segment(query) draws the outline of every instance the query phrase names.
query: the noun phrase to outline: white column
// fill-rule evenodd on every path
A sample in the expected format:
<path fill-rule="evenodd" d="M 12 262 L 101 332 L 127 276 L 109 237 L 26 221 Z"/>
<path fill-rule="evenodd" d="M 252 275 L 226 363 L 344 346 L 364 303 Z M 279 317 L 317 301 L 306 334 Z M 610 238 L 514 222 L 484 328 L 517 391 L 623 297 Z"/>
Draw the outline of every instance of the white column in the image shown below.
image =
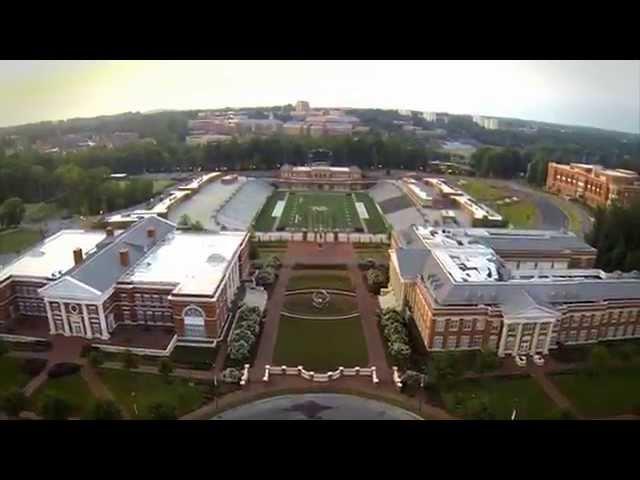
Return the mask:
<path fill-rule="evenodd" d="M 65 305 L 63 301 L 57 303 L 59 303 L 60 304 L 63 324 L 64 335 L 69 337 L 70 333 L 70 329 L 67 318 Z"/>
<path fill-rule="evenodd" d="M 506 353 L 504 352 L 505 348 L 507 335 L 508 334 L 509 324 L 507 323 L 503 320 L 502 323 L 502 329 L 499 348 L 498 352 L 498 356 L 502 357 Z M 490 321 L 493 322 L 493 320 L 491 320 L 487 319 L 487 325 Z"/>
<path fill-rule="evenodd" d="M 517 326 L 518 329 L 517 332 L 515 344 L 514 343 L 513 355 L 515 355 L 519 354 L 519 346 L 522 334 L 523 327 L 523 323 L 518 323 Z"/>
<path fill-rule="evenodd" d="M 47 299 L 44 299 L 45 307 L 48 319 L 49 326 L 50 328 L 50 334 L 54 334 L 55 332 L 55 325 L 50 307 L 48 302 Z"/>
<path fill-rule="evenodd" d="M 535 327 L 535 332 L 533 338 L 533 344 L 530 349 L 530 353 L 535 355 L 536 351 L 536 348 L 539 335 L 540 332 L 541 322 L 538 322 Z"/>
<path fill-rule="evenodd" d="M 85 338 L 89 338 L 88 339 L 92 338 L 92 334 L 88 311 L 86 304 L 82 303 L 81 305 L 81 309 L 83 317 L 83 322 L 85 326 Z"/>
<path fill-rule="evenodd" d="M 100 317 L 100 329 L 102 333 L 102 339 L 104 340 L 108 340 L 109 338 L 109 331 L 107 328 L 107 322 L 104 315 L 104 310 L 102 306 L 103 305 L 98 305 L 98 314 Z"/>
<path fill-rule="evenodd" d="M 543 351 L 543 354 L 548 354 L 549 349 L 551 341 L 552 332 L 554 324 L 554 322 L 549 322 L 548 325 L 548 332 L 547 337 Z"/>

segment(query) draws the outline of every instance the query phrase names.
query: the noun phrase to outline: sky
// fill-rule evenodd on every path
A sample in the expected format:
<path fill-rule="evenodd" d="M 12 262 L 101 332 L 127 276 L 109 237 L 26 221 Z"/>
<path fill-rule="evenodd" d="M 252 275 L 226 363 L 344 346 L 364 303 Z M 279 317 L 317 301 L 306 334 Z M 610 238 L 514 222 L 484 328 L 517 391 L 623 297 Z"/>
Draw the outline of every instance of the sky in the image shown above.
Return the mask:
<path fill-rule="evenodd" d="M 306 99 L 312 106 L 405 109 L 519 118 L 557 123 L 590 126 L 640 134 L 640 61 L 388 61 L 301 61 L 297 60 L 219 61 L 52 61 L 31 61 L 0 61 L 0 127 L 25 123 L 160 109 L 195 109 L 283 105 Z"/>

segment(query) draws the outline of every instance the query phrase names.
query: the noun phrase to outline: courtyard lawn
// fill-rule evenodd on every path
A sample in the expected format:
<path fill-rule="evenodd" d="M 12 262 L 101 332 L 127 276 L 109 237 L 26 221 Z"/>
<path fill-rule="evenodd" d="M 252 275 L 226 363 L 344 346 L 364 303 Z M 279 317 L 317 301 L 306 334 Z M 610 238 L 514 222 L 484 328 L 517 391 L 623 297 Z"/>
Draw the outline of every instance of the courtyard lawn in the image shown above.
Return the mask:
<path fill-rule="evenodd" d="M 283 310 L 289 313 L 313 316 L 337 316 L 357 313 L 357 302 L 355 297 L 343 295 L 329 294 L 330 298 L 328 303 L 324 308 L 320 309 L 314 307 L 312 301 L 312 294 L 297 294 L 286 296 L 284 301 Z"/>
<path fill-rule="evenodd" d="M 170 187 L 175 186 L 176 182 L 172 180 L 153 180 L 153 192 L 154 194 L 159 193 Z"/>
<path fill-rule="evenodd" d="M 310 193 L 290 192 L 284 210 L 278 223 L 278 228 L 298 230 L 306 229 L 310 231 L 323 230 L 333 230 L 352 231 L 363 228 L 351 193 Z"/>
<path fill-rule="evenodd" d="M 0 232 L 0 254 L 13 253 L 19 253 L 37 243 L 41 240 L 41 234 L 37 231 L 24 228 L 19 228 L 17 229 Z"/>
<path fill-rule="evenodd" d="M 636 366 L 614 368 L 598 376 L 590 376 L 585 372 L 550 376 L 552 380 L 574 405 L 578 411 L 584 415 L 594 418 L 606 417 L 636 412 L 640 406 L 640 367 Z"/>
<path fill-rule="evenodd" d="M 156 402 L 170 403 L 176 407 L 177 415 L 181 416 L 199 407 L 203 402 L 203 395 L 201 390 L 196 386 L 189 385 L 190 381 L 183 378 L 171 377 L 171 383 L 167 383 L 161 375 L 135 373 L 122 370 L 100 369 L 100 376 L 107 387 L 112 393 L 119 404 L 124 407 L 133 419 L 144 419 L 149 418 L 149 407 Z M 137 408 L 137 415 L 134 404 Z"/>
<path fill-rule="evenodd" d="M 66 400 L 72 405 L 72 412 L 71 416 L 76 417 L 84 415 L 94 402 L 94 398 L 87 384 L 80 374 L 80 373 L 75 374 L 53 379 L 49 378 L 32 396 L 32 402 L 38 412 L 41 412 L 42 406 L 42 402 L 47 394 L 51 394 Z"/>
<path fill-rule="evenodd" d="M 277 202 L 286 198 L 286 191 L 274 191 L 266 201 L 259 213 L 256 217 L 253 225 L 254 231 L 265 232 L 273 231 L 275 229 L 277 218 L 272 215 Z"/>
<path fill-rule="evenodd" d="M 368 366 L 368 355 L 359 317 L 339 320 L 302 320 L 281 316 L 273 358 L 273 365 L 302 366 L 306 369 L 316 371 L 321 373 L 342 367 Z"/>
<path fill-rule="evenodd" d="M 5 356 L 0 358 L 0 396 L 13 388 L 23 388 L 29 381 L 29 376 L 22 372 L 21 367 L 22 360 L 15 358 Z"/>
<path fill-rule="evenodd" d="M 521 199 L 514 203 L 497 205 L 495 207 L 497 211 L 501 215 L 515 228 L 534 228 L 538 223 L 538 209 L 531 201 Z"/>
<path fill-rule="evenodd" d="M 350 278 L 345 271 L 331 270 L 305 270 L 295 273 L 291 276 L 287 285 L 287 290 L 293 290 L 313 288 L 321 288 L 353 291 L 353 286 Z"/>
<path fill-rule="evenodd" d="M 509 195 L 505 191 L 504 187 L 500 187 L 483 180 L 477 180 L 465 179 L 466 184 L 458 184 L 458 187 L 474 198 L 479 201 L 495 201 L 504 198 Z"/>
<path fill-rule="evenodd" d="M 517 410 L 516 419 L 542 419 L 551 417 L 555 409 L 553 402 L 549 399 L 533 379 L 527 377 L 523 378 L 507 378 L 501 379 L 495 378 L 461 381 L 440 393 L 448 411 L 455 415 L 461 414 L 456 405 L 459 401 L 466 401 L 474 397 L 487 399 L 490 410 L 497 419 L 510 419 L 514 408 Z"/>
<path fill-rule="evenodd" d="M 373 234 L 386 233 L 388 228 L 383 217 L 374 201 L 367 193 L 358 192 L 353 194 L 357 202 L 362 202 L 366 208 L 369 219 L 364 219 L 363 221 L 367 228 L 368 232 Z"/>

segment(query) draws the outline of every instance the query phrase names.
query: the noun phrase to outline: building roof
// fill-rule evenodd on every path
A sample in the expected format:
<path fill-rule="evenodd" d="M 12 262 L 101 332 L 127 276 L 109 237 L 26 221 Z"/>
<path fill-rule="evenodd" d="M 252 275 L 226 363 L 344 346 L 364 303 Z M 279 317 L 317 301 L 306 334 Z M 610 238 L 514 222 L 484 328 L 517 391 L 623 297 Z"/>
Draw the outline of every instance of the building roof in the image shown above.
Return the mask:
<path fill-rule="evenodd" d="M 216 291 L 227 270 L 229 263 L 245 238 L 246 232 L 201 233 L 176 231 L 170 233 L 149 252 L 123 279 L 137 283 L 176 283 L 175 293 L 202 294 L 211 295 Z"/>
<path fill-rule="evenodd" d="M 96 247 L 106 236 L 105 231 L 63 230 L 41 242 L 19 257 L 0 271 L 0 280 L 10 276 L 25 276 L 52 279 L 58 277 L 71 269 L 74 265 L 73 249 L 81 248 L 85 257 L 95 251 Z"/>
<path fill-rule="evenodd" d="M 175 224 L 156 216 L 150 216 L 138 222 L 104 246 L 69 273 L 70 277 L 102 293 L 110 289 L 124 273 L 142 259 L 153 245 L 175 230 Z M 127 249 L 129 253 L 129 266 L 121 266 L 119 254 L 121 249 Z M 149 228 L 155 228 L 155 239 L 148 237 L 147 232 Z"/>

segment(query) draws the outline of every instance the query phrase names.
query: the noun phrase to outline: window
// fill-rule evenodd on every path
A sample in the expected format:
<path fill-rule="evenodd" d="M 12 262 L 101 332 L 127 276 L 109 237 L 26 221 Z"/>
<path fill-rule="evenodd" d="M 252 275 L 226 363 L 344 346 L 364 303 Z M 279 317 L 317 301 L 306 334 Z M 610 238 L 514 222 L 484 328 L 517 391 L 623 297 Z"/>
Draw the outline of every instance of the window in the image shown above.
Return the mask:
<path fill-rule="evenodd" d="M 569 326 L 570 320 L 570 318 L 568 317 L 563 317 L 562 320 L 562 326 L 565 327 Z"/>
<path fill-rule="evenodd" d="M 482 345 L 482 335 L 474 335 L 472 338 L 471 342 L 471 346 L 475 348 L 480 348 Z"/>
<path fill-rule="evenodd" d="M 601 320 L 603 316 L 604 315 L 598 315 L 600 316 L 593 315 L 592 318 L 593 316 L 592 322 L 593 326 L 597 326 L 599 325 Z"/>
<path fill-rule="evenodd" d="M 567 341 L 568 343 L 572 343 L 576 342 L 577 338 L 577 331 L 575 330 L 571 330 L 569 333 L 569 335 Z"/>
<path fill-rule="evenodd" d="M 590 324 L 590 318 L 586 315 L 582 315 L 582 320 L 581 322 L 582 326 L 589 326 Z"/>
<path fill-rule="evenodd" d="M 620 325 L 619 327 L 618 325 L 617 331 L 615 336 L 617 337 L 621 337 L 624 336 L 625 326 L 626 325 Z"/>
<path fill-rule="evenodd" d="M 571 323 L 570 321 L 572 327 L 576 327 L 579 326 L 579 320 L 576 316 L 572 315 L 571 314 L 570 319 Z"/>
<path fill-rule="evenodd" d="M 464 331 L 468 331 L 472 330 L 473 326 L 473 319 L 464 319 L 463 322 L 463 329 Z"/>
<path fill-rule="evenodd" d="M 448 336 L 447 339 L 447 349 L 455 349 L 457 344 L 457 336 Z"/>
<path fill-rule="evenodd" d="M 509 351 L 513 350 L 513 348 L 515 344 L 515 336 L 508 336 L 506 340 L 505 346 L 505 350 Z"/>
<path fill-rule="evenodd" d="M 593 327 L 589 333 L 589 340 L 596 340 L 598 337 L 598 329 Z"/>
<path fill-rule="evenodd" d="M 435 330 L 439 332 L 440 332 L 444 331 L 445 325 L 445 320 L 443 319 L 437 319 L 436 322 Z"/>
<path fill-rule="evenodd" d="M 441 336 L 435 336 L 433 340 L 433 348 L 436 349 L 442 349 L 443 345 L 443 337 Z"/>
<path fill-rule="evenodd" d="M 545 346 L 547 337 L 545 336 L 547 335 L 539 335 L 538 338 L 536 345 L 536 350 L 543 350 Z"/>
<path fill-rule="evenodd" d="M 579 341 L 582 342 L 586 341 L 588 332 L 586 329 L 582 329 L 584 330 L 580 330 L 579 335 Z"/>
<path fill-rule="evenodd" d="M 462 335 L 460 339 L 460 348 L 469 348 L 470 338 L 468 335 Z"/>
<path fill-rule="evenodd" d="M 202 309 L 194 305 L 190 305 L 183 310 L 184 325 L 185 337 L 205 337 L 206 335 L 205 327 L 204 323 L 205 315 Z"/>
<path fill-rule="evenodd" d="M 491 325 L 491 333 L 497 333 L 499 330 L 500 323 L 499 320 L 492 320 Z"/>
<path fill-rule="evenodd" d="M 561 331 L 558 335 L 558 341 L 562 343 L 564 343 L 566 340 L 566 333 L 565 331 Z"/>
<path fill-rule="evenodd" d="M 457 331 L 459 328 L 459 320 L 457 319 L 449 319 L 448 324 L 448 329 L 453 331 Z"/>
<path fill-rule="evenodd" d="M 485 320 L 481 318 L 482 319 L 475 319 L 475 326 L 476 330 L 484 330 L 485 328 Z"/>
<path fill-rule="evenodd" d="M 101 332 L 100 325 L 99 323 L 91 323 L 91 331 L 93 336 L 99 336 Z"/>
<path fill-rule="evenodd" d="M 614 326 L 610 326 L 607 331 L 607 338 L 613 338 L 615 335 L 615 328 Z"/>
<path fill-rule="evenodd" d="M 492 335 L 489 337 L 488 346 L 489 348 L 495 350 L 497 349 L 498 337 L 497 335 Z"/>

